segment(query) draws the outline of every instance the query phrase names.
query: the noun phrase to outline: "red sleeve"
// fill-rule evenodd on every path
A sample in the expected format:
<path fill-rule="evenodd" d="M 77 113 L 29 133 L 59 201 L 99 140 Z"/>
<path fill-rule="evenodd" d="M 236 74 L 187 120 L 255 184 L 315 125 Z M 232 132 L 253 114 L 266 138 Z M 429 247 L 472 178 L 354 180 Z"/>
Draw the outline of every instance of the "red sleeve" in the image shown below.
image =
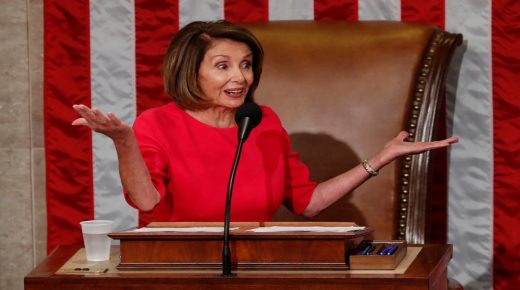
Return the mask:
<path fill-rule="evenodd" d="M 290 141 L 286 132 L 287 140 L 286 167 L 285 198 L 284 203 L 295 215 L 301 215 L 308 205 L 317 184 L 316 182 L 310 180 L 310 173 L 307 166 L 299 159 L 299 153 L 290 151 Z"/>

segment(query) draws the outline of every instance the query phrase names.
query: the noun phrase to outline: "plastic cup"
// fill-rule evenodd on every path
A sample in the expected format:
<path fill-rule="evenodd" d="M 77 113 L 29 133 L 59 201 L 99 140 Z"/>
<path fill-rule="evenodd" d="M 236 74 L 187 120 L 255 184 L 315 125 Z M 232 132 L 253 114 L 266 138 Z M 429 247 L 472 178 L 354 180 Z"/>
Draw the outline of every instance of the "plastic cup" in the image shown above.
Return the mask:
<path fill-rule="evenodd" d="M 109 260 L 110 254 L 111 239 L 107 234 L 111 232 L 112 228 L 113 222 L 108 220 L 89 220 L 80 222 L 82 230 L 87 260 L 90 261 L 104 261 Z"/>

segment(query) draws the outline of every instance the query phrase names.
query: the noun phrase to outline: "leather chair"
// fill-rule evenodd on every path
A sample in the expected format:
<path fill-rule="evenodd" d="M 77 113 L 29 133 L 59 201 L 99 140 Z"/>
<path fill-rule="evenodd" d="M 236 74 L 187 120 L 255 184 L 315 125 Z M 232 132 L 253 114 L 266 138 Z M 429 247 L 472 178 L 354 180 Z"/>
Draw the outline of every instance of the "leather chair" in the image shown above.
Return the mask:
<path fill-rule="evenodd" d="M 384 144 L 402 130 L 409 131 L 409 141 L 432 141 L 438 123 L 448 67 L 454 50 L 462 43 L 462 36 L 442 31 L 432 26 L 395 22 L 340 22 L 281 21 L 277 22 L 243 24 L 258 37 L 265 49 L 264 71 L 256 96 L 256 102 L 272 107 L 279 115 L 291 138 L 293 148 L 309 166 L 313 178 L 317 181 L 328 179 L 358 164 L 381 149 Z M 419 155 L 407 156 L 381 170 L 379 176 L 374 177 L 316 217 L 315 221 L 351 221 L 374 228 L 373 239 L 398 239 L 417 244 L 428 242 L 429 218 L 431 193 L 432 153 L 424 153 Z M 283 208 L 276 216 L 274 220 L 299 220 Z"/>

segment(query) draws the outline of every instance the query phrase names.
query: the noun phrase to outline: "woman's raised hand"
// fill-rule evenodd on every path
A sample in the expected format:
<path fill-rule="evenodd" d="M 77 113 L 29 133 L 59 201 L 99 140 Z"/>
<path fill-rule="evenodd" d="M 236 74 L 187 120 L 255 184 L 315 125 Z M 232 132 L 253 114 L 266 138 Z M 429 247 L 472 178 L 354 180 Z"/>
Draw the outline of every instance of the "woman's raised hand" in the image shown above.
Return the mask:
<path fill-rule="evenodd" d="M 445 139 L 437 141 L 427 142 L 409 142 L 404 140 L 408 137 L 408 133 L 402 130 L 398 135 L 388 142 L 385 145 L 383 149 L 384 154 L 389 162 L 396 158 L 400 156 L 420 153 L 431 150 L 446 147 L 454 143 L 458 142 L 458 137 L 452 137 Z"/>
<path fill-rule="evenodd" d="M 81 117 L 73 121 L 71 125 L 78 126 L 86 126 L 96 132 L 101 133 L 109 137 L 115 142 L 124 142 L 132 133 L 132 128 L 116 117 L 113 113 L 109 112 L 106 115 L 96 108 L 90 108 L 82 104 L 78 105 L 73 105 L 73 109 L 79 113 Z"/>
<path fill-rule="evenodd" d="M 73 121 L 71 125 L 78 126 L 86 126 L 97 132 L 104 134 L 113 140 L 117 153 L 119 164 L 119 173 L 123 187 L 126 189 L 129 197 L 135 205 L 142 210 L 148 211 L 154 208 L 161 198 L 159 193 L 154 186 L 151 179 L 150 174 L 139 150 L 136 138 L 131 127 L 121 121 L 112 113 L 103 114 L 100 110 L 82 105 L 74 105 L 73 109 L 80 113 L 81 117 Z"/>

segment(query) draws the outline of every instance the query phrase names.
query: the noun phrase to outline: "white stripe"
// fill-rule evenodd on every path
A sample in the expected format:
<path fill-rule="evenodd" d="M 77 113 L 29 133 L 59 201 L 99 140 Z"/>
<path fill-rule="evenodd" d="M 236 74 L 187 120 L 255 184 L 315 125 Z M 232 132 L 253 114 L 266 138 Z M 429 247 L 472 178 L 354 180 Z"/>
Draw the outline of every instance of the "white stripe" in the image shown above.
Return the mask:
<path fill-rule="evenodd" d="M 314 20 L 314 0 L 269 0 L 269 20 Z"/>
<path fill-rule="evenodd" d="M 179 24 L 180 28 L 194 21 L 207 21 L 220 20 L 224 19 L 224 5 L 223 0 L 179 0 Z"/>
<path fill-rule="evenodd" d="M 358 2 L 358 14 L 359 20 L 388 20 L 399 21 L 401 18 L 401 0 L 363 0 Z"/>
<path fill-rule="evenodd" d="M 452 134 L 460 137 L 460 142 L 452 147 L 450 156 L 448 217 L 448 241 L 454 245 L 454 258 L 449 266 L 449 275 L 463 284 L 465 288 L 476 289 L 492 289 L 493 188 L 492 93 L 491 64 L 491 5 L 489 0 L 446 0 L 446 31 L 463 33 L 467 47 L 463 59 L 456 94 L 455 102 L 448 103 L 448 107 L 452 109 Z M 455 89 L 450 87 L 451 92 Z"/>
<path fill-rule="evenodd" d="M 134 4 L 133 0 L 115 0 L 111 1 L 99 0 L 90 0 L 91 78 L 91 96 L 92 106 L 98 108 L 104 112 L 112 112 L 127 124 L 132 124 L 135 118 L 135 87 Z M 93 163 L 95 218 L 113 220 L 115 224 L 115 231 L 137 226 L 137 212 L 126 203 L 123 196 L 118 170 L 117 156 L 112 141 L 103 135 L 94 133 L 92 138 L 93 146 Z"/>

